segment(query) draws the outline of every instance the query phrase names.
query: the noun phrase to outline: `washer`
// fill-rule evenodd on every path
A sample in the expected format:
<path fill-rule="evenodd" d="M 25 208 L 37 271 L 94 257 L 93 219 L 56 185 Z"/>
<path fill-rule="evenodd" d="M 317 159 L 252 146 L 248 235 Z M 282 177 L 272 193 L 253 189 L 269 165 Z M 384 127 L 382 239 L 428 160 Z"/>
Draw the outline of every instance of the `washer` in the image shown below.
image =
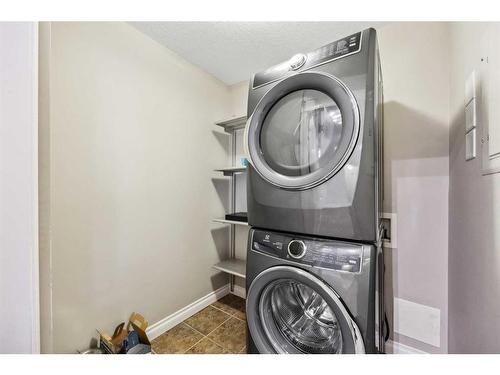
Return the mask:
<path fill-rule="evenodd" d="M 247 186 L 248 220 L 251 226 L 305 234 L 372 242 L 376 241 L 379 218 L 381 172 L 379 165 L 381 150 L 381 121 L 382 85 L 375 29 L 369 29 L 341 39 L 309 53 L 296 55 L 288 61 L 254 75 L 250 84 L 248 104 L 249 117 L 245 130 L 245 147 L 249 162 Z"/>
<path fill-rule="evenodd" d="M 375 326 L 376 250 L 373 245 L 336 241 L 256 229 L 250 229 L 247 259 L 247 298 L 246 307 L 248 334 L 247 353 L 357 354 L 377 352 L 375 341 Z"/>

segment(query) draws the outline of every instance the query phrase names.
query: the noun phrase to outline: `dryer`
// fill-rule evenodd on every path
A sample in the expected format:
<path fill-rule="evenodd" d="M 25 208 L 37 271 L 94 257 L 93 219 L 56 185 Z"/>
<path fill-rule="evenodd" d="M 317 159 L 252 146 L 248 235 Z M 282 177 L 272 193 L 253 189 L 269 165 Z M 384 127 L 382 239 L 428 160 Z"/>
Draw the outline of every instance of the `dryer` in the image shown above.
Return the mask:
<path fill-rule="evenodd" d="M 245 130 L 245 145 L 250 165 L 248 169 L 247 186 L 248 220 L 250 226 L 304 234 L 372 242 L 376 241 L 379 222 L 381 171 L 381 149 L 382 83 L 375 30 L 369 29 L 341 39 L 306 54 L 299 54 L 284 62 L 254 75 L 250 83 L 248 105 L 249 118 Z"/>

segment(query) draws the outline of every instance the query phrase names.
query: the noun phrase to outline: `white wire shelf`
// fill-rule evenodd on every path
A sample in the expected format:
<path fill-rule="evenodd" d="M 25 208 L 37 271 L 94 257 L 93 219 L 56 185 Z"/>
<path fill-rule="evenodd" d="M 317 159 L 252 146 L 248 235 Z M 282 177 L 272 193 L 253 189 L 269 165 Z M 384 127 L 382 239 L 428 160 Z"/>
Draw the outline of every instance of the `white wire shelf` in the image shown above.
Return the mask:
<path fill-rule="evenodd" d="M 221 219 L 217 218 L 212 220 L 215 222 L 226 224 L 232 224 L 237 225 L 248 226 L 248 222 L 233 220 Z"/>
<path fill-rule="evenodd" d="M 214 171 L 221 172 L 225 175 L 223 176 L 229 176 L 238 173 L 242 173 L 246 172 L 246 167 L 244 166 L 239 166 L 237 167 L 229 167 L 217 169 Z"/>
<path fill-rule="evenodd" d="M 241 117 L 237 117 L 226 120 L 220 121 L 215 123 L 215 125 L 223 127 L 225 132 L 230 133 L 235 130 L 238 129 L 245 127 L 247 118 L 246 116 L 239 116 Z"/>
<path fill-rule="evenodd" d="M 246 262 L 240 259 L 234 258 L 235 259 L 230 259 L 222 261 L 214 265 L 213 268 L 223 272 L 243 278 L 247 277 L 246 276 Z"/>

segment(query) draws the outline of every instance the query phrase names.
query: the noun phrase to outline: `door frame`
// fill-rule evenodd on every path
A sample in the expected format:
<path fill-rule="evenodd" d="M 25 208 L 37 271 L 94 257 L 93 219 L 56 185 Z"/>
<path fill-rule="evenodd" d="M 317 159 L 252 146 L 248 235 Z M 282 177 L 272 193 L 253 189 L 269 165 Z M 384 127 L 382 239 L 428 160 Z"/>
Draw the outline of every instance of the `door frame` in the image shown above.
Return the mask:
<path fill-rule="evenodd" d="M 40 295 L 39 248 L 39 203 L 38 196 L 39 192 L 38 173 L 38 92 L 39 87 L 38 83 L 39 79 L 39 22 L 32 22 L 33 32 L 33 115 L 33 155 L 34 181 L 33 192 L 34 190 L 33 201 L 33 224 L 34 230 L 32 262 L 32 273 L 33 281 L 32 302 L 34 306 L 32 328 L 33 328 L 32 347 L 32 352 L 39 355 L 41 351 L 40 318 Z"/>
<path fill-rule="evenodd" d="M 40 353 L 40 313 L 39 280 L 38 155 L 38 22 L 6 22 L 1 24 L 2 30 L 2 49 L 0 53 L 6 61 L 1 72 L 6 98 L 5 102 L 1 103 L 2 121 L 1 125 L 5 148 L 0 149 L 2 162 L 1 175 L 3 188 L 0 203 L 6 203 L 0 214 L 2 223 L 7 223 L 3 231 L 8 231 L 8 235 L 0 236 L 0 247 L 9 252 L 10 262 L 5 266 L 10 267 L 6 274 L 10 282 L 4 286 L 7 296 L 15 295 L 19 305 L 5 306 L 1 316 L 14 320 L 7 323 L 13 326 L 14 331 L 18 327 L 25 327 L 5 350 L 20 353 Z M 8 273 L 15 273 L 20 279 L 12 278 Z"/>

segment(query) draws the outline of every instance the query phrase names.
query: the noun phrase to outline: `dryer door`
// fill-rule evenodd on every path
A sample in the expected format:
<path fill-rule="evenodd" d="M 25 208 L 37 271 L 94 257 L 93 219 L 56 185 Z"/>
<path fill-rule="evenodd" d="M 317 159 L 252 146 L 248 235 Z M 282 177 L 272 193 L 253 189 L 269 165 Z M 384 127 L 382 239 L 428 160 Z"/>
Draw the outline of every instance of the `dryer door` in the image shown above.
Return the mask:
<path fill-rule="evenodd" d="M 287 266 L 276 266 L 268 269 L 259 274 L 252 283 L 247 294 L 247 321 L 251 337 L 260 353 L 287 353 L 322 354 L 361 353 L 365 352 L 361 333 L 338 296 L 333 289 L 311 274 L 299 268 Z"/>
<path fill-rule="evenodd" d="M 260 101 L 248 121 L 245 130 L 246 138 L 245 142 L 249 161 L 262 178 L 281 188 L 298 190 L 311 188 L 320 184 L 338 172 L 349 158 L 357 141 L 359 130 L 359 111 L 357 103 L 352 93 L 338 78 L 324 73 L 314 72 L 304 72 L 285 79 L 272 88 Z"/>

